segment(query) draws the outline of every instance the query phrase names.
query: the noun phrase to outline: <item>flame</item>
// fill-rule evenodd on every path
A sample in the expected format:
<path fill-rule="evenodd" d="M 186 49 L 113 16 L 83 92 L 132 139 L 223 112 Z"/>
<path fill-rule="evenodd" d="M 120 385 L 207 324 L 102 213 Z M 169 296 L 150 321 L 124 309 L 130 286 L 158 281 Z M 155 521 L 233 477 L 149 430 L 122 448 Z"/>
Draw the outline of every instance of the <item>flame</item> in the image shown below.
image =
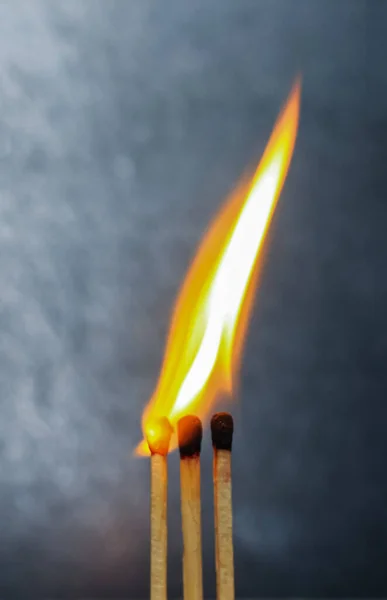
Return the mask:
<path fill-rule="evenodd" d="M 277 121 L 257 170 L 249 182 L 243 181 L 214 220 L 203 240 L 187 275 L 177 300 L 173 314 L 162 367 L 157 386 L 143 414 L 142 425 L 145 432 L 149 423 L 162 416 L 167 416 L 173 427 L 184 414 L 193 413 L 204 419 L 214 401 L 222 393 L 229 395 L 235 390 L 234 380 L 240 361 L 242 347 L 252 306 L 259 268 L 260 251 L 285 180 L 293 152 L 298 126 L 300 102 L 301 82 L 297 80 Z M 144 439 L 135 450 L 136 455 L 149 455 L 149 449 Z M 170 450 L 176 448 L 176 436 L 173 437 Z"/>

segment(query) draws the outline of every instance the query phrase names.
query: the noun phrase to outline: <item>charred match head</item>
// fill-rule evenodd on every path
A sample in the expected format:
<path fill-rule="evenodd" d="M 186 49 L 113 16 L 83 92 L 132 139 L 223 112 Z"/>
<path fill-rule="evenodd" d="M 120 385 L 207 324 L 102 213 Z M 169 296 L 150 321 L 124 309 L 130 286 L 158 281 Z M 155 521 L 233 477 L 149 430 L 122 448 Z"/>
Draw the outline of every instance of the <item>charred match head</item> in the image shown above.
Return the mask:
<path fill-rule="evenodd" d="M 159 454 L 164 456 L 168 453 L 170 441 L 173 429 L 169 421 L 166 417 L 160 417 L 149 422 L 146 427 L 146 438 L 151 454 Z"/>
<path fill-rule="evenodd" d="M 177 428 L 179 448 L 181 458 L 188 458 L 200 455 L 201 450 L 202 434 L 203 432 L 201 420 L 197 417 L 193 415 L 188 415 L 183 417 L 178 421 Z"/>
<path fill-rule="evenodd" d="M 212 441 L 213 447 L 217 450 L 227 450 L 231 451 L 232 447 L 233 429 L 233 419 L 231 414 L 224 412 L 220 412 L 213 415 L 211 421 L 211 425 Z"/>

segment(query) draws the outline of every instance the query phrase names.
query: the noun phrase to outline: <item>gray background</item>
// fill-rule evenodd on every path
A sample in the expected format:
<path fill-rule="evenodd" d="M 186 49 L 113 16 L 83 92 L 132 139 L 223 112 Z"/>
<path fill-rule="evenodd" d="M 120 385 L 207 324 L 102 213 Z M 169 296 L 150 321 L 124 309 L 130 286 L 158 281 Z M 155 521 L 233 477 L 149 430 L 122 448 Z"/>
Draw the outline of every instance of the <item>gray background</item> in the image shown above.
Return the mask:
<path fill-rule="evenodd" d="M 141 412 L 156 382 L 173 301 L 196 247 L 208 223 L 246 167 L 257 163 L 278 113 L 299 70 L 304 78 L 300 128 L 294 159 L 271 230 L 243 364 L 239 404 L 235 405 L 234 498 L 237 589 L 240 595 L 387 595 L 386 466 L 386 312 L 387 206 L 385 192 L 387 79 L 385 30 L 387 3 L 382 0 L 197 0 L 193 2 L 136 0 L 0 1 L 0 370 L 1 392 L 0 447 L 0 596 L 34 597 L 51 595 L 146 596 L 148 589 L 148 460 L 132 459 L 131 450 L 139 440 Z M 170 459 L 170 595 L 180 594 L 181 552 L 177 456 Z M 204 564 L 206 593 L 214 596 L 211 471 L 211 452 L 207 436 L 203 453 Z"/>

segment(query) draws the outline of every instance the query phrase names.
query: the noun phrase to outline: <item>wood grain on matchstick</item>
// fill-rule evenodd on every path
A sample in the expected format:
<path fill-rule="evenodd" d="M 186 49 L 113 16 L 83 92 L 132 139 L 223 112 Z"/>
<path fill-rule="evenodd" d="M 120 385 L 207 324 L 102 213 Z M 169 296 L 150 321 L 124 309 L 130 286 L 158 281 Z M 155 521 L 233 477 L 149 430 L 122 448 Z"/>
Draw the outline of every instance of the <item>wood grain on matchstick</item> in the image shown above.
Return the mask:
<path fill-rule="evenodd" d="M 166 519 L 167 507 L 167 466 L 166 457 L 158 454 L 151 455 L 151 600 L 167 600 L 167 523 Z"/>

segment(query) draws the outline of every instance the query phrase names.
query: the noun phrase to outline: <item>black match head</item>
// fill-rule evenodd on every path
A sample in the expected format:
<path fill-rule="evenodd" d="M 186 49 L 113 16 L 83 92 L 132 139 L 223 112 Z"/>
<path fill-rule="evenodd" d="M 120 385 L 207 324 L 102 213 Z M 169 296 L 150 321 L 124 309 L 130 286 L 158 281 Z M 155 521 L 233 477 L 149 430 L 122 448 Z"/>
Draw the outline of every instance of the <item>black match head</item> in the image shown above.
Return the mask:
<path fill-rule="evenodd" d="M 231 414 L 224 412 L 220 412 L 212 416 L 211 423 L 212 443 L 214 448 L 218 450 L 227 450 L 231 451 L 232 447 L 233 430 L 234 428 L 233 423 L 233 419 Z"/>
<path fill-rule="evenodd" d="M 200 455 L 203 430 L 201 420 L 196 416 L 192 415 L 188 415 L 183 417 L 178 421 L 177 425 L 178 441 L 180 454 L 181 458 L 188 458 Z"/>

